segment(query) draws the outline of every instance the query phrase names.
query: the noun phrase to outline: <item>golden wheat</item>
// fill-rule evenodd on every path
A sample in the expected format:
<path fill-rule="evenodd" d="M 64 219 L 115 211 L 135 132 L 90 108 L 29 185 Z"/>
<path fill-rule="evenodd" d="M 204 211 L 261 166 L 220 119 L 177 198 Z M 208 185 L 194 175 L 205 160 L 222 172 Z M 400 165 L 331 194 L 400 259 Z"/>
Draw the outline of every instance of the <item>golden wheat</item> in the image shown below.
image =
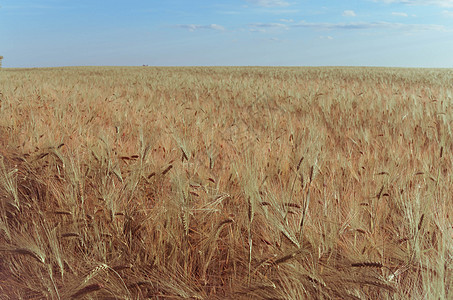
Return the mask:
<path fill-rule="evenodd" d="M 453 244 L 451 208 L 453 204 L 452 71 L 447 69 L 331 68 L 193 67 L 189 68 L 75 67 L 46 69 L 2 69 L 0 103 L 0 290 L 5 299 L 38 298 L 42 299 L 91 298 L 144 299 L 148 298 L 247 299 L 451 299 L 453 289 Z"/>

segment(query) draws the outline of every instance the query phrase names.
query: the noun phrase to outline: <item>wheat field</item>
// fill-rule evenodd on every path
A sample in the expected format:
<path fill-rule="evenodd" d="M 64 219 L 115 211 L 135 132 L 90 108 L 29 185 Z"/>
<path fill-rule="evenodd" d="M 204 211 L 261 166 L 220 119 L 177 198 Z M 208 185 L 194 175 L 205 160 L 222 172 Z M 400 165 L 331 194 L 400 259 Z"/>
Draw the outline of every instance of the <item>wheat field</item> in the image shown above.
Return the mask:
<path fill-rule="evenodd" d="M 453 287 L 453 155 L 453 71 L 446 69 L 336 68 L 194 67 L 73 67 L 41 69 L 1 69 L 0 77 L 0 299 L 453 299 Z"/>

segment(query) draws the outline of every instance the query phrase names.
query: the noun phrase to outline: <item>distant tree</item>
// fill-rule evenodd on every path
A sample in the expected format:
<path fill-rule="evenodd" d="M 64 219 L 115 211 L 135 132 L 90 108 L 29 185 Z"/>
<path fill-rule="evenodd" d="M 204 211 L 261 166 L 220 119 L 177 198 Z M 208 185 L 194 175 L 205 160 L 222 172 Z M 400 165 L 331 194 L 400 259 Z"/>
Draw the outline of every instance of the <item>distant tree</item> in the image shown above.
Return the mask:
<path fill-rule="evenodd" d="M 0 69 L 2 66 L 2 62 L 3 56 L 0 55 Z"/>

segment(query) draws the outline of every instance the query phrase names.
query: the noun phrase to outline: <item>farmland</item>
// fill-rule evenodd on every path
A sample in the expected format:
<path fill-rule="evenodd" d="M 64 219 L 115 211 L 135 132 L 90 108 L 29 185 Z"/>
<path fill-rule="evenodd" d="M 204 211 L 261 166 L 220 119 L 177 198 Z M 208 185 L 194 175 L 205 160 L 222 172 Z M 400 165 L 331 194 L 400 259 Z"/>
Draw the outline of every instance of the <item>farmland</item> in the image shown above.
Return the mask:
<path fill-rule="evenodd" d="M 451 299 L 453 295 L 453 234 L 451 209 L 453 205 L 453 71 L 446 69 L 217 67 L 73 67 L 41 69 L 0 69 L 0 293 L 7 299 L 97 299 L 106 298 L 131 299 L 249 299 Z"/>

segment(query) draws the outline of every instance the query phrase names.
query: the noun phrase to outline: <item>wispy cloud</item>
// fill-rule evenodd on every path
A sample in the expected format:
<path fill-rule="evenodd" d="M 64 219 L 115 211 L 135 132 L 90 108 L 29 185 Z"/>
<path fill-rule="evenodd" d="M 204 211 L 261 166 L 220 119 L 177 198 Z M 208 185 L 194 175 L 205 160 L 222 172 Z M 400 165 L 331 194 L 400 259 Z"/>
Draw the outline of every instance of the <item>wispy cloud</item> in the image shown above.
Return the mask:
<path fill-rule="evenodd" d="M 179 24 L 181 25 L 176 25 L 173 27 L 179 28 L 186 29 L 190 31 L 203 30 L 207 29 L 210 30 L 224 30 L 226 29 L 222 26 L 217 24 L 204 25 L 192 24 Z"/>
<path fill-rule="evenodd" d="M 287 1 L 277 0 L 245 0 L 248 2 L 259 6 L 266 7 L 285 7 L 290 5 Z"/>
<path fill-rule="evenodd" d="M 249 25 L 252 27 L 263 28 L 288 28 L 288 26 L 287 24 L 277 23 L 254 23 Z"/>
<path fill-rule="evenodd" d="M 356 15 L 356 13 L 352 10 L 345 10 L 342 14 L 342 16 L 349 17 L 355 17 Z"/>
<path fill-rule="evenodd" d="M 249 24 L 250 31 L 255 32 L 266 32 L 267 29 L 282 29 L 287 30 L 295 28 L 309 28 L 317 30 L 355 30 L 380 29 L 410 31 L 447 31 L 446 27 L 442 25 L 430 24 L 406 24 L 402 23 L 380 22 L 352 22 L 344 23 L 346 22 L 339 23 L 317 22 L 310 22 L 300 21 L 302 22 L 286 24 L 280 23 L 257 23 Z"/>
<path fill-rule="evenodd" d="M 446 30 L 445 26 L 440 25 L 426 24 L 406 24 L 400 23 L 378 22 L 368 22 L 346 23 L 312 23 L 302 22 L 293 26 L 296 27 L 301 27 L 321 29 L 343 29 L 347 30 L 366 29 L 394 29 L 405 30 L 428 31 L 444 31 Z"/>
<path fill-rule="evenodd" d="M 278 21 L 288 23 L 292 23 L 295 21 L 292 19 L 281 19 Z"/>
<path fill-rule="evenodd" d="M 265 33 L 266 31 L 266 29 L 260 28 L 250 28 L 249 30 L 250 32 L 254 32 Z"/>
<path fill-rule="evenodd" d="M 391 13 L 393 16 L 404 17 L 408 17 L 408 14 L 403 12 L 393 12 Z"/>
<path fill-rule="evenodd" d="M 410 5 L 430 5 L 444 7 L 453 7 L 453 0 L 374 0 L 375 2 L 394 3 L 398 3 Z"/>
<path fill-rule="evenodd" d="M 291 27 L 287 24 L 279 23 L 252 23 L 254 24 L 249 24 L 249 30 L 252 32 L 267 32 L 268 30 L 275 29 L 280 29 L 287 30 Z"/>
<path fill-rule="evenodd" d="M 418 31 L 444 31 L 446 30 L 445 26 L 432 24 L 405 24 L 401 23 L 379 22 L 362 22 L 340 23 L 310 23 L 305 21 L 292 25 L 292 27 L 313 28 L 313 29 L 328 30 L 340 29 L 344 30 L 377 29 L 391 29 L 395 30 Z"/>
<path fill-rule="evenodd" d="M 448 17 L 452 17 L 453 19 L 453 11 L 449 11 L 446 10 L 442 11 L 442 15 Z"/>

